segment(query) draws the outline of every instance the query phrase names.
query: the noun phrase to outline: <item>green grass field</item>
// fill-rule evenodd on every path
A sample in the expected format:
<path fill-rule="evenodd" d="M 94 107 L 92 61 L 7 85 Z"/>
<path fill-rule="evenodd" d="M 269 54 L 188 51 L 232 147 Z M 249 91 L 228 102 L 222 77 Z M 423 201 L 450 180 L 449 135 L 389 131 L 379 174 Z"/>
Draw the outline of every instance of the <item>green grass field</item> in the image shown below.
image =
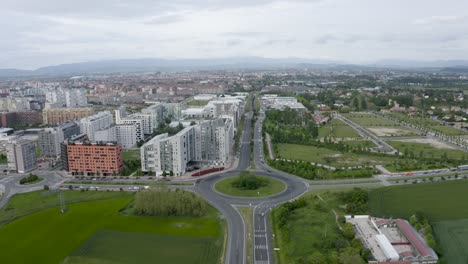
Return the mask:
<path fill-rule="evenodd" d="M 227 195 L 235 196 L 248 197 L 263 197 L 273 195 L 282 192 L 286 187 L 283 182 L 271 178 L 260 176 L 256 177 L 261 178 L 267 180 L 268 184 L 267 186 L 261 187 L 257 189 L 253 190 L 240 189 L 232 186 L 232 183 L 238 179 L 238 177 L 233 177 L 224 179 L 220 181 L 215 184 L 215 188 L 217 191 Z"/>
<path fill-rule="evenodd" d="M 54 207 L 60 206 L 59 192 L 51 192 L 37 191 L 35 192 L 25 193 L 20 195 L 16 195 L 11 198 L 7 205 L 0 209 L 0 226 L 21 217 Z M 85 192 L 73 191 L 64 191 L 64 200 L 66 204 L 71 204 L 81 202 L 96 200 L 111 199 L 128 197 L 132 197 L 133 194 L 125 192 L 107 192 L 89 191 Z"/>
<path fill-rule="evenodd" d="M 449 159 L 461 159 L 465 157 L 466 153 L 460 150 L 456 149 L 447 149 L 437 148 L 432 146 L 428 143 L 411 142 L 399 141 L 387 141 L 387 143 L 397 149 L 403 153 L 406 148 L 410 151 L 413 152 L 414 156 L 419 157 L 422 150 L 423 157 L 430 158 L 439 158 L 446 153 Z"/>
<path fill-rule="evenodd" d="M 431 130 L 432 129 L 440 133 L 444 134 L 448 136 L 454 136 L 467 135 L 468 133 L 464 131 L 451 127 L 439 125 L 440 126 L 431 126 Z"/>
<path fill-rule="evenodd" d="M 411 117 L 404 114 L 396 113 L 390 113 L 392 114 L 387 114 L 387 115 L 402 121 L 419 126 L 426 127 L 434 130 L 449 136 L 467 135 L 468 133 L 458 129 L 453 128 L 448 126 L 444 126 L 428 117 L 416 116 L 411 116 Z"/>
<path fill-rule="evenodd" d="M 122 156 L 123 158 L 123 160 L 136 160 L 141 158 L 140 153 L 140 149 L 138 149 L 134 150 L 124 151 Z"/>
<path fill-rule="evenodd" d="M 352 128 L 340 120 L 336 119 L 332 119 L 328 124 L 324 125 L 322 125 L 319 129 L 319 138 L 327 137 L 340 138 L 360 138 L 360 135 Z"/>
<path fill-rule="evenodd" d="M 468 206 L 466 206 L 466 192 L 468 189 L 468 180 L 457 180 L 451 181 L 433 183 L 429 183 L 380 188 L 370 191 L 370 209 L 373 215 L 384 217 L 398 217 L 407 219 L 418 210 L 423 213 L 432 221 L 438 221 L 462 219 L 468 218 Z"/>
<path fill-rule="evenodd" d="M 133 232 L 125 232 L 105 230 L 99 230 L 62 262 L 64 264 L 107 263 L 166 263 L 216 263 L 217 259 L 216 249 L 218 250 L 215 239 L 210 237 L 198 237 L 152 234 Z"/>
<path fill-rule="evenodd" d="M 278 153 L 281 158 L 313 162 L 337 167 L 350 166 L 355 166 L 389 164 L 393 161 L 394 158 L 390 156 L 388 157 L 376 156 L 361 154 L 349 153 L 345 153 L 325 148 L 321 148 L 313 146 L 309 146 L 290 144 L 278 144 Z"/>
<path fill-rule="evenodd" d="M 397 123 L 392 121 L 378 116 L 371 113 L 350 113 L 346 114 L 341 114 L 345 117 L 355 123 L 361 126 L 368 127 L 375 127 L 386 126 L 399 127 L 401 126 Z"/>
<path fill-rule="evenodd" d="M 207 105 L 209 101 L 199 100 L 193 100 L 188 102 L 187 101 L 187 106 L 203 106 Z"/>
<path fill-rule="evenodd" d="M 444 253 L 445 263 L 468 263 L 468 252 L 466 249 L 468 246 L 468 219 L 462 219 L 464 220 L 445 221 L 437 222 L 433 225 L 435 233 L 437 237 L 437 241 L 441 246 Z"/>
<path fill-rule="evenodd" d="M 134 197 L 115 192 L 108 195 L 122 195 L 108 199 L 70 204 L 65 214 L 59 214 L 59 208 L 55 207 L 28 215 L 0 227 L 0 246 L 2 250 L 2 263 L 59 263 L 72 253 L 68 263 L 115 263 L 113 256 L 120 256 L 128 254 L 117 263 L 131 263 L 144 258 L 154 260 L 164 256 L 163 263 L 187 263 L 188 258 L 193 261 L 189 263 L 218 263 L 221 257 L 223 241 L 223 227 L 216 210 L 211 208 L 208 216 L 201 218 L 167 218 L 130 216 L 119 214 L 119 210 L 123 209 Z M 53 202 L 48 197 L 44 203 L 33 200 L 31 196 L 23 197 L 19 194 L 12 203 L 16 205 L 18 211 L 29 212 L 50 206 Z M 85 199 L 80 194 L 86 195 L 92 192 L 71 192 L 78 199 Z M 128 238 L 130 241 L 111 241 L 114 235 Z M 120 234 L 102 235 L 101 230 L 106 230 L 114 232 L 129 232 Z M 115 247 L 104 248 L 95 240 L 110 243 Z M 28 207 L 27 201 L 34 203 L 33 210 L 24 207 Z M 132 257 L 132 253 L 145 254 Z M 176 243 L 179 250 L 173 251 Z M 6 208 L 14 208 L 10 203 Z M 96 255 L 100 255 L 101 259 L 95 259 Z"/>

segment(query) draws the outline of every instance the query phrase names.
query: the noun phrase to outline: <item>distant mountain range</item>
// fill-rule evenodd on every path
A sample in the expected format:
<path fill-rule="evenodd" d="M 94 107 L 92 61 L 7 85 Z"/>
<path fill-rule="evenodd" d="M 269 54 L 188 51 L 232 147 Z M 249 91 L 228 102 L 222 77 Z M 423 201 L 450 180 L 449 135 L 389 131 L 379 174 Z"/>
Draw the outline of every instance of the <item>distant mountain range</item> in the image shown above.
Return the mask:
<path fill-rule="evenodd" d="M 294 58 L 280 59 L 275 59 L 255 57 L 240 57 L 238 58 L 202 59 L 175 59 L 175 60 L 151 58 L 139 59 L 130 59 L 108 60 L 57 65 L 44 67 L 34 70 L 6 69 L 0 69 L 0 77 L 52 76 L 62 76 L 105 73 L 142 72 L 195 70 L 203 70 L 262 69 L 298 68 L 338 70 L 358 70 L 393 69 L 422 69 L 441 70 L 447 72 L 466 72 L 468 67 L 468 60 L 462 60 L 432 61 L 386 60 L 378 61 L 372 64 L 362 65 L 347 64 L 339 61 L 325 60 L 314 60 Z"/>

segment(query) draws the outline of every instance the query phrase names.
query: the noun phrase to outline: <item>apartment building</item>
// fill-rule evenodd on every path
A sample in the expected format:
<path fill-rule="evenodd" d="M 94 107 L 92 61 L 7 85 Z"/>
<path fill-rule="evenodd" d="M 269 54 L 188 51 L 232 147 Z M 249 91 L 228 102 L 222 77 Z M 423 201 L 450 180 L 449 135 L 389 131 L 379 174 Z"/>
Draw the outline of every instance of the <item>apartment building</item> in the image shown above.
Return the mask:
<path fill-rule="evenodd" d="M 73 136 L 80 134 L 80 129 L 78 125 L 74 122 L 69 122 L 60 126 L 52 128 L 46 128 L 39 132 L 38 139 L 39 146 L 40 152 L 42 157 L 47 158 L 54 159 L 58 159 L 61 154 L 61 149 L 60 145 L 64 140 L 69 139 Z"/>
<path fill-rule="evenodd" d="M 100 130 L 105 130 L 110 128 L 113 124 L 113 117 L 110 111 L 103 111 L 91 116 L 84 118 L 83 117 L 80 121 L 80 129 L 81 133 L 86 133 L 91 141 L 95 141 L 96 132 Z"/>
<path fill-rule="evenodd" d="M 232 153 L 234 130 L 232 119 L 217 119 L 202 122 L 196 125 L 187 127 L 175 135 L 169 136 L 167 133 L 156 136 L 141 147 L 142 172 L 153 172 L 160 176 L 164 172 L 168 173 L 172 171 L 176 175 L 183 175 L 186 171 L 189 164 L 197 164 L 213 166 L 224 166 L 228 159 Z"/>
<path fill-rule="evenodd" d="M 79 139 L 81 140 L 68 140 L 63 143 L 62 148 L 64 152 L 64 157 L 62 158 L 63 168 L 73 175 L 100 175 L 105 176 L 118 175 L 122 173 L 124 169 L 124 165 L 122 155 L 123 151 L 122 146 L 113 142 L 95 142 Z"/>
<path fill-rule="evenodd" d="M 6 112 L 0 113 L 0 123 L 1 127 L 9 127 L 16 128 L 21 127 L 38 125 L 42 123 L 42 119 L 40 113 L 36 111 L 20 111 L 18 112 Z"/>
<path fill-rule="evenodd" d="M 123 145 L 121 146 L 125 149 L 132 149 L 136 147 L 137 145 L 137 134 L 136 127 L 132 125 L 118 125 L 114 128 L 116 128 L 116 136 L 118 144 Z"/>
<path fill-rule="evenodd" d="M 15 138 L 10 141 L 7 145 L 6 150 L 7 148 L 7 156 L 8 162 L 7 166 L 9 171 L 14 171 L 18 173 L 26 173 L 31 171 L 37 168 L 36 149 L 36 145 L 33 141 L 20 138 Z"/>
<path fill-rule="evenodd" d="M 94 114 L 94 110 L 91 108 L 50 108 L 43 110 L 43 123 L 50 125 L 59 125 L 70 121 L 79 120 L 83 118 L 88 117 Z"/>

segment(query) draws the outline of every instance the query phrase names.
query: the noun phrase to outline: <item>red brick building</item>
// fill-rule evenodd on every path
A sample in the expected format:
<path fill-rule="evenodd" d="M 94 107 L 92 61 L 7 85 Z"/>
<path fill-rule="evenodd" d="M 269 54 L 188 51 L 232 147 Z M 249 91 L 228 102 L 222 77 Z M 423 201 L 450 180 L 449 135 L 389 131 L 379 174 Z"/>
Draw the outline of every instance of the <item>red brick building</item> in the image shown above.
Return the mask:
<path fill-rule="evenodd" d="M 124 169 L 124 165 L 122 155 L 123 151 L 122 146 L 111 142 L 104 143 L 100 143 L 85 141 L 81 141 L 77 142 L 65 142 L 64 145 L 66 149 L 65 166 L 66 170 L 74 175 L 101 175 L 105 176 L 118 175 L 122 173 Z"/>

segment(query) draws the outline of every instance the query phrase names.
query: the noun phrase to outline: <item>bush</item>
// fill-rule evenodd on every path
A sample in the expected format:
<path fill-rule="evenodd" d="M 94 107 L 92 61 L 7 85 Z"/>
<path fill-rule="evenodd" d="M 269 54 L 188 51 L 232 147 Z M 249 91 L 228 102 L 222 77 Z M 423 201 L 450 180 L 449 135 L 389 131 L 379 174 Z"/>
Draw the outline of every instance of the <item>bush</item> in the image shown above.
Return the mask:
<path fill-rule="evenodd" d="M 50 189 L 48 185 L 44 185 L 43 189 L 46 191 L 48 191 Z"/>
<path fill-rule="evenodd" d="M 26 184 L 34 182 L 39 180 L 39 177 L 37 175 L 31 174 L 27 177 L 20 180 L 20 184 Z"/>
<path fill-rule="evenodd" d="M 135 197 L 135 206 L 134 204 L 135 213 L 140 215 L 157 216 L 178 216 L 199 217 L 205 215 L 207 212 L 208 205 L 202 198 L 191 192 L 177 190 L 173 191 L 165 189 L 153 189 L 155 190 L 138 192 Z"/>
<path fill-rule="evenodd" d="M 268 182 L 265 180 L 252 174 L 247 172 L 243 172 L 238 179 L 232 182 L 232 186 L 239 189 L 250 190 L 255 190 L 268 185 Z"/>

